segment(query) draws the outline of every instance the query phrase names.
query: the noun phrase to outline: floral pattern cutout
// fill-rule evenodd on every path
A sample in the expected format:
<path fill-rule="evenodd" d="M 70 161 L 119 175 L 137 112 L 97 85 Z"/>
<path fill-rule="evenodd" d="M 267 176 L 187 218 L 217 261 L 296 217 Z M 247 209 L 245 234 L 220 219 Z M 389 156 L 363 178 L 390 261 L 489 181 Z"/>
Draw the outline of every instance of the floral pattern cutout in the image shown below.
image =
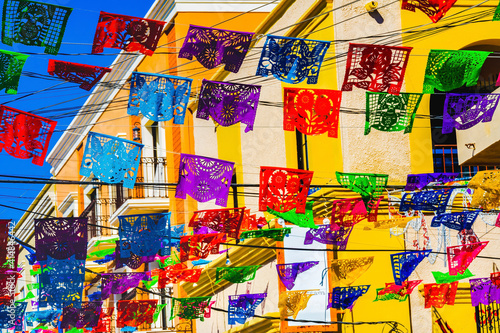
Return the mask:
<path fill-rule="evenodd" d="M 412 49 L 411 47 L 403 47 L 350 43 L 347 58 L 347 62 L 344 81 L 341 91 L 352 91 L 353 86 L 375 92 L 382 92 L 386 91 L 391 94 L 399 94 L 403 82 L 404 76 L 410 53 Z"/>
<path fill-rule="evenodd" d="M 190 25 L 187 35 L 179 52 L 179 58 L 185 58 L 192 60 L 194 55 L 205 68 L 210 69 L 214 68 L 222 64 L 225 64 L 224 70 L 236 73 L 238 72 L 251 43 L 254 33 L 218 29 L 199 26 L 194 25 Z"/>
<path fill-rule="evenodd" d="M 47 152 L 50 139 L 57 123 L 51 120 L 6 106 L 0 104 L 0 152 L 5 149 L 8 154 L 14 157 L 22 159 L 32 159 L 32 163 L 36 165 L 42 166 Z"/>

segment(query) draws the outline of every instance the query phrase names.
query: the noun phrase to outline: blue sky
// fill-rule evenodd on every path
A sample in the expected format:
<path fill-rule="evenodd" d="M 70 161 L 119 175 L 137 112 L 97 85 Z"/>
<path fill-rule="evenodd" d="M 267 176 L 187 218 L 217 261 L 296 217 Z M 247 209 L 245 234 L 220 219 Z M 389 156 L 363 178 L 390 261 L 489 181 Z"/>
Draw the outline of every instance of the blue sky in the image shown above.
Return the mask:
<path fill-rule="evenodd" d="M 119 50 L 115 49 L 106 49 L 102 55 L 90 55 L 95 31 L 100 11 L 112 13 L 143 17 L 155 0 L 85 0 L 62 0 L 44 1 L 38 0 L 41 2 L 73 8 L 66 29 L 59 53 L 78 54 L 84 55 L 60 55 L 55 56 L 46 54 L 30 55 L 23 69 L 24 74 L 19 81 L 18 95 L 8 95 L 4 91 L 0 91 L 0 104 L 6 103 L 10 106 L 24 111 L 31 112 L 49 118 L 68 112 L 69 116 L 57 119 L 58 123 L 49 147 L 49 152 L 72 119 L 71 114 L 74 114 L 85 101 L 90 92 L 80 89 L 77 84 L 71 83 L 59 84 L 65 82 L 57 78 L 36 78 L 25 76 L 29 72 L 47 76 L 48 59 L 54 59 L 92 65 L 107 66 L 111 64 Z M 43 185 L 33 184 L 12 184 L 0 183 L 0 204 L 23 209 L 27 209 Z M 28 177 L 50 178 L 50 166 L 46 161 L 42 167 L 32 164 L 30 160 L 15 159 L 2 150 L 0 154 L 0 174 Z M 11 47 L 0 43 L 0 49 L 19 52 L 43 53 L 44 48 L 15 44 Z M 18 220 L 24 212 L 15 209 L 0 207 L 0 219 L 11 219 Z M 44 93 L 37 91 L 48 88 Z M 59 110 L 63 108 L 70 108 L 67 110 Z M 28 95 L 33 92 L 38 92 L 32 95 Z"/>

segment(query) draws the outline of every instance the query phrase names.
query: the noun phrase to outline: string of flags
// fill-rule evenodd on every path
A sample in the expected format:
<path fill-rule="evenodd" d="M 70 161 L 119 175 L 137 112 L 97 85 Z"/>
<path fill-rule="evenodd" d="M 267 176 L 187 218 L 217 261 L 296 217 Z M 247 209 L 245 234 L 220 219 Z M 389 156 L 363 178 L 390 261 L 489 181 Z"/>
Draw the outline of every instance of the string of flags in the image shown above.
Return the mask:
<path fill-rule="evenodd" d="M 152 284 L 147 285 L 155 277 L 159 288 L 182 281 L 197 283 L 204 269 L 189 268 L 184 261 L 205 258 L 211 253 L 220 254 L 219 245 L 228 238 L 271 237 L 282 241 L 291 228 L 241 230 L 246 208 L 242 208 L 196 211 L 190 222 L 194 235 L 181 236 L 179 256 L 169 257 L 169 263 L 153 271 L 99 274 L 101 289 L 97 297 L 85 302 L 82 301 L 83 279 L 87 254 L 87 218 L 64 218 L 36 219 L 35 226 L 36 269 L 40 270 L 40 283 L 29 287 L 39 290 L 38 306 L 54 306 L 59 312 L 45 310 L 25 315 L 28 322 L 49 323 L 62 316 L 58 328 L 92 328 L 109 325 L 105 319 L 110 310 L 102 315 L 102 302 L 112 294 L 121 294 L 142 284 L 151 288 Z M 171 249 L 170 214 L 141 214 L 120 217 L 119 240 L 104 241 L 127 250 L 122 256 L 130 257 L 134 253 L 140 257 L 165 258 L 166 248 Z M 425 307 L 440 307 L 453 304 L 459 280 L 473 276 L 467 268 L 489 242 L 466 241 L 461 245 L 447 247 L 449 273 L 433 272 L 436 283 L 424 284 Z M 333 260 L 323 273 L 322 281 L 327 271 L 331 271 L 336 286 L 329 295 L 328 308 L 343 310 L 353 309 L 357 300 L 369 291 L 370 285 L 352 285 L 356 280 L 371 267 L 374 256 Z M 19 276 L 16 270 L 19 249 L 10 235 L 9 220 L 0 220 L 1 261 L 13 264 L 10 269 L 3 269 L 0 273 L 6 276 L 0 289 L 0 321 L 4 327 L 13 327 L 7 309 L 14 304 L 17 324 L 23 325 L 21 319 L 26 308 L 26 299 L 14 303 L 15 281 Z M 375 301 L 404 300 L 422 281 L 408 279 L 416 268 L 432 251 L 423 250 L 390 254 L 395 282 L 388 282 L 385 287 L 377 288 Z M 315 294 L 314 290 L 292 290 L 297 276 L 317 265 L 318 261 L 277 264 L 277 276 L 288 291 L 280 294 L 280 314 L 282 318 L 295 317 L 308 306 L 308 300 Z M 338 199 L 338 208 L 333 208 L 331 224 L 308 228 L 308 233 L 334 234 L 353 226 L 370 216 L 361 197 L 358 201 Z M 157 300 L 119 301 L 117 327 L 133 327 L 156 320 L 159 313 Z M 191 298 L 174 298 L 171 315 L 187 319 L 201 319 L 210 317 L 211 296 Z M 231 295 L 228 315 L 231 322 L 242 322 L 253 315 L 256 306 L 266 298 L 263 294 Z M 492 273 L 491 278 L 470 279 L 472 304 L 488 304 L 496 300 L 500 273 Z M 447 213 L 435 216 L 432 227 L 444 227 L 455 230 L 470 230 L 479 212 L 475 210 L 467 213 Z M 226 280 L 232 283 L 243 283 L 254 279 L 260 266 L 216 267 L 216 283 Z M 360 179 L 384 183 L 384 175 L 348 174 L 353 186 L 360 183 Z M 415 186 L 416 180 L 439 179 L 450 180 L 449 174 L 408 175 L 409 186 Z M 312 237 L 318 241 L 331 239 L 332 244 L 343 247 L 338 237 Z M 480 186 L 486 184 L 484 172 L 475 176 L 474 183 Z M 449 201 L 442 201 L 423 209 L 433 208 L 436 212 Z M 500 178 L 500 171 L 496 171 L 491 177 Z M 374 187 L 370 193 L 376 193 L 381 189 Z M 367 190 L 353 187 L 363 193 Z M 277 217 L 284 213 L 275 211 Z M 141 243 L 138 239 L 149 239 Z M 304 244 L 308 243 L 306 234 Z"/>
<path fill-rule="evenodd" d="M 230 239 L 266 238 L 282 242 L 293 228 L 262 228 L 266 224 L 244 207 L 195 211 L 189 223 L 193 235 L 184 234 L 184 226 L 171 226 L 170 213 L 119 216 L 119 237 L 109 242 L 114 248 L 87 253 L 87 218 L 35 219 L 35 252 L 30 254 L 33 275 L 40 275 L 39 284 L 30 286 L 30 294 L 16 301 L 15 288 L 20 275 L 17 265 L 19 249 L 14 238 L 11 220 L 0 220 L 0 299 L 0 327 L 22 331 L 35 323 L 68 329 L 88 328 L 97 333 L 110 332 L 115 308 L 103 308 L 103 302 L 113 294 L 121 294 L 139 286 L 164 288 L 171 283 L 198 282 L 203 271 L 193 264 L 220 252 L 220 245 Z M 422 92 L 401 92 L 411 47 L 359 44 L 349 43 L 345 75 L 341 91 L 321 89 L 284 88 L 284 130 L 338 138 L 339 114 L 343 91 L 366 89 L 366 109 L 365 136 L 372 131 L 411 133 L 415 117 L 423 95 L 475 85 L 484 62 L 491 52 L 455 50 L 430 50 Z M 304 237 L 304 246 L 316 242 L 335 246 L 338 251 L 346 249 L 354 226 L 364 220 L 373 223 L 374 228 L 392 228 L 405 226 L 416 217 L 399 215 L 380 218 L 378 208 L 387 186 L 388 175 L 336 172 L 337 182 L 361 197 L 333 201 L 331 223 L 316 226 L 309 196 L 313 172 L 279 167 L 261 166 L 258 209 L 307 230 Z M 447 211 L 453 189 L 425 190 L 433 182 L 447 183 L 457 178 L 457 174 L 438 173 L 409 175 L 397 214 L 406 214 L 410 211 L 435 211 L 430 227 L 457 230 L 463 234 L 462 245 L 445 247 L 449 272 L 432 272 L 436 282 L 422 286 L 426 308 L 454 304 L 459 280 L 475 276 L 467 269 L 488 243 L 479 241 L 471 229 L 481 210 L 490 210 L 500 206 L 500 171 L 482 171 L 467 183 L 473 192 L 470 206 L 476 210 L 451 213 Z M 46 54 L 57 55 L 72 8 L 22 0 L 5 0 L 2 24 L 2 42 L 45 47 Z M 283 82 L 317 84 L 321 67 L 331 42 L 326 41 L 267 35 L 256 71 L 257 76 L 272 76 Z M 133 72 L 127 114 L 183 125 L 191 92 L 192 79 L 176 76 Z M 103 182 L 134 188 L 143 144 L 100 133 L 89 132 L 79 175 L 86 177 L 93 175 Z M 253 130 L 262 86 L 203 80 L 198 97 L 197 118 L 214 121 L 219 126 L 246 125 L 245 133 Z M 178 57 L 196 60 L 209 70 L 224 64 L 227 71 L 238 73 L 254 38 L 254 33 L 227 30 L 191 25 Z M 199 202 L 213 201 L 226 208 L 234 167 L 234 162 L 181 153 L 175 198 L 185 199 L 187 195 Z M 33 164 L 42 166 L 56 122 L 33 114 L 0 105 L 0 149 L 17 158 L 30 159 Z M 102 53 L 105 47 L 152 56 L 167 22 L 101 12 L 92 47 L 92 54 Z M 322 273 L 321 286 L 329 272 L 336 286 L 329 293 L 326 309 L 352 310 L 357 300 L 369 292 L 371 285 L 352 285 L 374 263 L 374 256 L 333 260 Z M 447 94 L 443 114 L 442 133 L 470 128 L 481 122 L 490 122 L 498 103 L 498 94 Z M 417 266 L 432 253 L 432 249 L 390 254 L 394 281 L 376 289 L 376 301 L 405 301 L 422 280 L 408 280 Z M 318 261 L 276 264 L 277 274 L 286 291 L 279 294 L 280 319 L 296 318 L 317 290 L 293 290 L 297 276 L 318 265 Z M 131 331 L 143 324 L 156 322 L 165 305 L 155 300 L 119 300 L 116 307 L 116 327 Z M 90 91 L 112 69 L 49 59 L 48 73 Z M 145 263 L 157 261 L 160 268 L 151 271 L 98 274 L 91 284 L 101 283 L 100 291 L 83 300 L 86 259 L 94 257 L 99 264 L 114 262 L 116 268 L 127 267 L 137 270 Z M 266 293 L 229 295 L 228 320 L 229 325 L 242 324 L 255 315 L 255 310 L 267 297 Z M 170 318 L 199 319 L 209 318 L 214 301 L 211 296 L 172 299 Z M 27 54 L 0 50 L 0 60 L 5 64 L 0 74 L 0 88 L 9 94 L 16 94 Z M 500 300 L 500 274 L 494 273 L 489 277 L 470 279 L 472 306 Z M 216 282 L 244 283 L 256 278 L 260 265 L 216 267 Z M 416 0 L 403 0 L 402 9 L 424 11 L 434 23 L 439 21 L 456 1 L 449 1 L 443 6 Z M 53 307 L 48 310 L 25 312 L 36 288 L 38 292 L 37 307 Z M 41 326 L 36 332 L 50 332 L 49 327 Z"/>

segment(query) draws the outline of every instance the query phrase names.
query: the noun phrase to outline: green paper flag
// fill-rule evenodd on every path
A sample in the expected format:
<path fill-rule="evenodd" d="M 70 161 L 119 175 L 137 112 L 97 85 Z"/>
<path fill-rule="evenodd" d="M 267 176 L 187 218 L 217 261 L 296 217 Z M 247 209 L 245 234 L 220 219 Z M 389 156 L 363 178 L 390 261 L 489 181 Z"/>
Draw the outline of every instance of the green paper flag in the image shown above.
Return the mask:
<path fill-rule="evenodd" d="M 152 281 L 146 281 L 142 280 L 143 284 L 144 284 L 145 288 L 149 290 L 150 289 L 157 283 L 158 283 L 159 276 L 153 276 L 151 280 Z"/>
<path fill-rule="evenodd" d="M 414 93 L 402 93 L 395 95 L 384 93 L 380 93 L 366 92 L 366 108 L 365 135 L 369 134 L 372 128 L 381 131 L 387 132 L 404 131 L 404 134 L 411 133 L 413 124 L 417 110 L 423 95 Z"/>
<path fill-rule="evenodd" d="M 423 89 L 423 94 L 430 94 L 434 93 L 434 88 L 444 92 L 453 90 L 461 87 L 465 84 L 468 87 L 476 85 L 479 77 L 480 72 L 485 60 L 491 52 L 463 50 L 431 50 L 429 54 L 425 73 Z"/>
<path fill-rule="evenodd" d="M 277 241 L 283 241 L 284 237 L 290 234 L 291 232 L 291 228 L 275 228 L 271 229 L 267 229 L 251 230 L 242 232 L 240 236 L 241 239 L 252 238 L 257 238 L 264 237 L 276 240 Z"/>
<path fill-rule="evenodd" d="M 19 43 L 31 46 L 40 46 L 45 47 L 45 53 L 56 55 L 60 48 L 67 21 L 72 11 L 71 8 L 27 0 L 5 0 L 4 3 L 2 25 L 2 42 L 7 45 L 11 46 L 15 43 Z"/>
<path fill-rule="evenodd" d="M 253 280 L 255 277 L 256 272 L 260 265 L 253 266 L 231 267 L 216 267 L 216 283 L 218 283 L 223 279 L 228 281 L 232 283 L 240 283 Z"/>
<path fill-rule="evenodd" d="M 492 21 L 500 21 L 500 3 L 498 4 L 493 17 Z"/>
<path fill-rule="evenodd" d="M 66 332 L 67 333 L 83 333 L 83 329 L 79 329 L 75 327 L 73 327 L 73 328 Z"/>
<path fill-rule="evenodd" d="M 389 176 L 386 174 L 362 173 L 345 173 L 336 171 L 336 176 L 337 180 L 342 187 L 349 189 L 361 195 L 365 203 L 375 197 L 378 197 L 382 195 L 385 188 L 386 188 Z"/>
<path fill-rule="evenodd" d="M 205 297 L 179 298 L 172 297 L 172 303 L 170 319 L 168 320 L 173 320 L 177 316 L 183 319 L 199 319 L 204 322 L 205 309 L 209 307 L 212 296 L 207 296 Z"/>
<path fill-rule="evenodd" d="M 166 304 L 158 304 L 155 311 L 153 315 L 153 322 L 156 322 L 162 310 L 165 308 Z"/>
<path fill-rule="evenodd" d="M 306 203 L 305 214 L 300 214 L 296 213 L 296 208 L 286 212 L 278 212 L 268 207 L 266 211 L 291 223 L 300 227 L 316 229 L 319 227 L 315 225 L 313 215 L 313 205 L 315 203 L 311 201 Z"/>
<path fill-rule="evenodd" d="M 437 284 L 448 283 L 458 281 L 462 279 L 469 278 L 474 276 L 476 276 L 471 273 L 469 269 L 465 269 L 467 270 L 462 274 L 458 274 L 453 276 L 450 276 L 449 272 L 444 273 L 436 271 L 432 271 L 433 276 Z"/>
<path fill-rule="evenodd" d="M 27 284 L 27 286 L 28 290 L 39 289 L 39 283 L 30 283 L 32 284 Z"/>
<path fill-rule="evenodd" d="M 112 238 L 114 239 L 104 240 L 99 240 L 95 243 L 94 247 L 96 247 L 100 245 L 100 244 L 107 243 L 114 244 L 120 239 L 118 238 Z"/>
<path fill-rule="evenodd" d="M 23 302 L 29 299 L 35 298 L 36 297 L 31 290 L 30 292 L 29 290 L 29 294 L 28 292 L 27 296 L 22 299 L 15 301 L 18 302 Z"/>
<path fill-rule="evenodd" d="M 6 94 L 17 94 L 18 86 L 23 67 L 26 61 L 29 56 L 24 54 L 8 51 L 0 50 L 0 63 L 2 64 L 2 68 L 0 71 L 0 90 L 5 89 Z"/>

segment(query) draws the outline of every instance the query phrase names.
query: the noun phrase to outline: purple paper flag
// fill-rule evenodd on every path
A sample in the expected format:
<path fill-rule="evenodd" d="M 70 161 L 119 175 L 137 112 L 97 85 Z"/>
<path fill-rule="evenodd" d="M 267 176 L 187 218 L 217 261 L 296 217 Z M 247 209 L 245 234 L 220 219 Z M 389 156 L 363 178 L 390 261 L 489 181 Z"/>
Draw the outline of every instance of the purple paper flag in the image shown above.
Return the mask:
<path fill-rule="evenodd" d="M 314 240 L 322 244 L 335 245 L 338 247 L 338 250 L 345 250 L 347 245 L 348 240 L 353 227 L 344 227 L 340 226 L 337 230 L 332 230 L 331 225 L 322 225 L 315 229 L 309 229 L 305 236 L 304 243 L 305 245 L 312 244 Z"/>
<path fill-rule="evenodd" d="M 53 218 L 49 219 L 35 219 L 35 238 L 36 256 L 37 260 L 47 260 L 47 255 L 57 260 L 66 259 L 74 255 L 76 260 L 86 260 L 87 248 L 87 218 Z"/>
<path fill-rule="evenodd" d="M 454 127 L 458 130 L 464 130 L 472 127 L 481 122 L 490 122 L 500 99 L 500 94 L 461 94 L 447 93 L 444 106 L 442 132 L 443 134 L 452 133 Z"/>
<path fill-rule="evenodd" d="M 63 315 L 61 323 L 61 328 L 65 328 L 67 329 L 71 327 L 81 328 L 94 327 L 98 325 L 99 318 L 101 313 L 102 301 L 97 301 L 95 302 L 82 302 L 81 308 L 65 307 L 63 310 Z"/>
<path fill-rule="evenodd" d="M 121 294 L 128 290 L 128 289 L 137 287 L 141 280 L 150 281 L 150 272 L 130 272 L 128 273 L 105 273 L 101 275 L 102 280 L 101 299 L 104 300 L 108 298 L 112 294 Z"/>
<path fill-rule="evenodd" d="M 410 191 L 421 190 L 430 183 L 435 182 L 441 182 L 443 183 L 451 181 L 455 178 L 459 177 L 459 173 L 426 173 L 422 174 L 407 174 L 407 181 L 404 191 Z"/>
<path fill-rule="evenodd" d="M 267 297 L 267 293 L 263 293 L 259 294 L 229 295 L 228 320 L 228 325 L 244 324 L 247 318 L 250 318 L 254 316 L 255 310 L 260 303 Z"/>
<path fill-rule="evenodd" d="M 294 287 L 294 283 L 296 279 L 298 274 L 302 273 L 319 264 L 319 261 L 311 261 L 307 262 L 303 262 L 284 264 L 277 264 L 276 266 L 278 274 L 282 282 L 289 291 Z"/>
<path fill-rule="evenodd" d="M 179 58 L 186 58 L 190 60 L 195 56 L 204 67 L 210 69 L 217 67 L 221 64 L 225 64 L 224 70 L 237 73 L 248 51 L 254 33 L 218 29 L 199 26 L 194 25 L 190 25 L 187 35 L 179 52 Z"/>
<path fill-rule="evenodd" d="M 215 203 L 220 206 L 226 206 L 233 173 L 234 162 L 226 161 L 207 157 L 185 154 L 181 154 L 181 159 L 179 169 L 179 182 L 176 189 L 176 198 L 185 199 L 187 194 L 199 202 L 206 202 L 213 199 L 216 199 Z"/>
<path fill-rule="evenodd" d="M 203 80 L 200 92 L 198 109 L 196 118 L 208 120 L 210 115 L 219 125 L 226 127 L 240 122 L 246 125 L 245 132 L 253 130 L 253 126 L 255 119 L 260 93 L 261 86 Z"/>
<path fill-rule="evenodd" d="M 470 279 L 469 281 L 470 285 L 471 299 L 472 306 L 477 306 L 481 303 L 485 305 L 489 305 L 494 301 L 498 303 L 500 300 L 500 288 L 493 283 L 490 278 L 480 278 L 476 279 Z"/>

